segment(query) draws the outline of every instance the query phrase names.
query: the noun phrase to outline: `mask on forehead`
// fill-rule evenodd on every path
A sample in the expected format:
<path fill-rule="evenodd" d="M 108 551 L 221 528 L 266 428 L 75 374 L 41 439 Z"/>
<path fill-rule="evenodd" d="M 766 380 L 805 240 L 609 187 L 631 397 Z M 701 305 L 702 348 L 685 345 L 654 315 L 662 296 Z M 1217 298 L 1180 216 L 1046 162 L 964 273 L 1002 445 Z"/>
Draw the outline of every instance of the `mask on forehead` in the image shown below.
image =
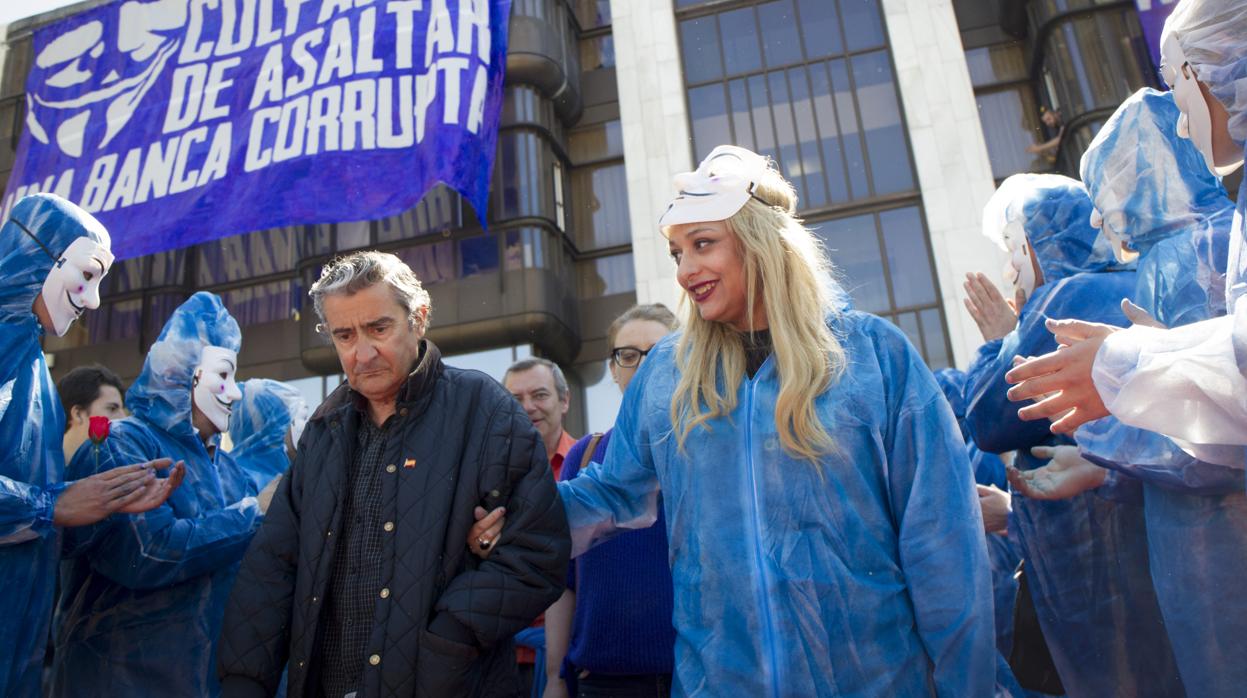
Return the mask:
<path fill-rule="evenodd" d="M 208 346 L 203 349 L 200 364 L 195 370 L 192 394 L 194 404 L 220 432 L 228 432 L 230 416 L 234 402 L 242 398 L 241 392 L 235 380 L 237 357 L 234 351 L 220 347 Z"/>
<path fill-rule="evenodd" d="M 756 198 L 755 191 L 768 172 L 769 164 L 766 158 L 744 148 L 728 145 L 722 145 L 717 147 L 703 160 L 695 171 L 677 174 L 673 179 L 677 193 L 660 219 L 659 228 L 689 223 L 725 220 L 737 213 L 750 198 Z"/>
<path fill-rule="evenodd" d="M 69 328 L 85 309 L 97 309 L 100 304 L 99 285 L 111 267 L 114 259 L 110 249 L 87 237 L 80 237 L 75 239 L 54 264 L 43 285 L 41 293 L 53 324 L 54 332 L 59 336 L 65 335 Z"/>

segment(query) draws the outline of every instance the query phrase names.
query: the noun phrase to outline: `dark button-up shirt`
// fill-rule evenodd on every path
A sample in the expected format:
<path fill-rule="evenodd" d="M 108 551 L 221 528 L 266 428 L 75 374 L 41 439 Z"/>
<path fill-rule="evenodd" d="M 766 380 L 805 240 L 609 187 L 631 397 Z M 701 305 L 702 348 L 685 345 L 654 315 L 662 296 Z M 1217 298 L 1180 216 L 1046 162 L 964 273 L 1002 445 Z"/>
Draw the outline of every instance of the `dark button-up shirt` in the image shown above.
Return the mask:
<path fill-rule="evenodd" d="M 350 489 L 346 497 L 341 529 L 342 537 L 335 554 L 328 588 L 321 661 L 324 698 L 341 698 L 359 689 L 376 602 L 381 589 L 382 555 L 381 471 L 389 425 L 396 419 L 392 416 L 381 428 L 374 424 L 364 409 L 361 415 L 356 448 L 349 475 Z"/>

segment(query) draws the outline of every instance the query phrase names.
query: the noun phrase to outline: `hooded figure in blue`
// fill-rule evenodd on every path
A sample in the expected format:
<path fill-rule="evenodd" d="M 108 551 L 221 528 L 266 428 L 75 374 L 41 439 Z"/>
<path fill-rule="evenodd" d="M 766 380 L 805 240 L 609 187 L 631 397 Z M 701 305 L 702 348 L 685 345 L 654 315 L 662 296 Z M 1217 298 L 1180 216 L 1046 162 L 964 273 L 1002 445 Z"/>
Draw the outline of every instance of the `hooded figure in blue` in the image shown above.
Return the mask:
<path fill-rule="evenodd" d="M 61 443 L 65 418 L 40 345 L 45 329 L 32 309 L 59 258 L 80 238 L 109 250 L 109 234 L 97 220 L 76 206 L 54 195 L 35 195 L 18 201 L 0 231 L 0 357 L 0 443 L 7 453 L 0 463 L 0 596 L 8 607 L 0 623 L 0 696 L 39 696 L 40 682 L 61 543 L 53 520 L 57 501 L 66 487 Z"/>
<path fill-rule="evenodd" d="M 1064 687 L 1070 695 L 1175 696 L 1183 693 L 1150 580 L 1142 509 L 1137 502 L 1111 501 L 1092 490 L 1065 501 L 1041 501 L 1014 494 L 1010 535 L 1024 561 L 1032 598 L 1046 640 Z M 1022 422 L 1006 395 L 1009 386 L 1003 378 L 1016 356 L 1040 355 L 1057 349 L 1054 337 L 1043 324 L 1047 318 L 1073 318 L 1121 325 L 1127 323 L 1115 300 L 1132 294 L 1136 273 L 1120 269 L 1105 241 L 1090 224 L 1092 202 L 1080 182 L 1056 175 L 1018 175 L 1005 180 L 984 210 L 984 233 L 1014 253 L 1014 268 L 1012 276 L 1025 299 L 1014 332 L 983 345 L 969 371 L 967 423 L 978 447 L 990 452 L 1018 451 L 1014 465 L 1025 472 L 1045 464 L 1029 452 L 1032 447 L 1073 443 L 1050 432 L 1046 422 Z M 1138 485 L 1123 477 L 1122 491 Z"/>
<path fill-rule="evenodd" d="M 1247 574 L 1247 498 L 1243 469 L 1194 461 L 1168 438 L 1129 427 L 1109 417 L 1084 425 L 1075 436 L 1085 456 L 1096 463 L 1127 472 L 1142 480 L 1150 563 L 1157 596 L 1186 691 L 1191 696 L 1227 696 L 1241 693 L 1247 677 L 1247 605 L 1219 603 L 1219 591 L 1236 587 Z M 1192 142 L 1175 133 L 1180 112 L 1171 94 L 1147 89 L 1137 92 L 1117 109 L 1083 156 L 1081 173 L 1098 211 L 1103 204 L 1103 233 L 1115 242 L 1118 255 L 1131 249 L 1140 257 L 1135 302 L 1166 326 L 1185 325 L 1225 314 L 1224 277 L 1234 206 Z M 1141 455 L 1145 443 L 1152 452 Z"/>
<path fill-rule="evenodd" d="M 866 313 L 835 310 L 825 258 L 812 235 L 794 217 L 796 194 L 767 160 L 743 148 L 720 146 L 693 172 L 676 176 L 679 193 L 660 222 L 677 266 L 677 278 L 692 300 L 684 332 L 655 344 L 628 387 L 605 458 L 559 486 L 572 530 L 574 556 L 622 529 L 646 528 L 656 520 L 660 490 L 667 526 L 674 592 L 675 695 L 830 696 L 984 696 L 992 694 L 995 660 L 989 570 L 979 510 L 965 448 L 955 419 L 924 361 L 894 325 Z"/>
<path fill-rule="evenodd" d="M 1225 315 L 1226 269 L 1235 207 L 1193 143 L 1176 132 L 1180 113 L 1172 92 L 1141 89 L 1125 101 L 1103 127 L 1082 158 L 1081 173 L 1097 211 L 1092 217 L 1120 260 L 1138 260 L 1137 286 L 1131 299 L 1165 327 L 1176 327 Z M 1110 416 L 1082 426 L 1075 437 L 1085 456 L 1097 464 L 1132 474 L 1139 479 L 1189 493 L 1215 494 L 1243 490 L 1243 468 L 1203 463 L 1189 456 L 1165 436 L 1127 426 Z"/>
<path fill-rule="evenodd" d="M 132 416 L 114 423 L 109 437 L 97 451 L 90 442 L 81 447 L 68 466 L 71 476 L 103 471 L 121 464 L 167 454 L 185 461 L 185 481 L 163 506 L 141 515 L 117 515 L 93 527 L 76 529 L 65 536 L 68 561 L 62 570 L 62 594 L 58 609 L 52 696 L 78 696 L 85 692 L 113 696 L 209 696 L 218 694 L 214 648 L 230 587 L 243 555 L 263 516 L 252 484 L 230 455 L 217 448 L 218 433 L 228 427 L 229 402 L 239 396 L 232 376 L 241 340 L 239 327 L 216 295 L 199 291 L 175 310 L 149 351 L 143 369 L 126 394 Z"/>
<path fill-rule="evenodd" d="M 231 456 L 246 473 L 257 491 L 262 490 L 277 476 L 284 474 L 289 467 L 294 449 L 310 414 L 308 406 L 297 389 L 285 383 L 268 379 L 251 379 L 239 384 L 242 396 L 231 413 L 229 434 L 232 442 Z"/>
<path fill-rule="evenodd" d="M 1099 132 L 1082 157 L 1080 172 L 1095 207 L 1092 224 L 1099 227 L 1120 261 L 1138 260 L 1138 278 L 1133 300 L 1168 328 L 1225 315 L 1225 279 L 1234 206 L 1217 177 L 1205 167 L 1203 156 L 1190 140 L 1177 135 L 1177 123 L 1180 113 L 1172 93 L 1143 88 L 1124 101 Z"/>

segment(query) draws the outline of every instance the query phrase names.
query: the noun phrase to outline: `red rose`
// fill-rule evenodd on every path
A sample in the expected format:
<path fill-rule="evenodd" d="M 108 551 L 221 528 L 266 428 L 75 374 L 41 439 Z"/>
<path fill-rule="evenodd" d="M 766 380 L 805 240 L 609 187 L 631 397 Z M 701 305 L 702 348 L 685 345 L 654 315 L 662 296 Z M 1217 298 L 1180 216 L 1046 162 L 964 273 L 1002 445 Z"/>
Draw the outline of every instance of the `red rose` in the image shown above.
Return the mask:
<path fill-rule="evenodd" d="M 101 444 L 109 435 L 110 431 L 110 422 L 109 418 L 102 416 L 94 416 L 89 418 L 89 424 L 88 435 L 91 441 L 97 445 Z"/>

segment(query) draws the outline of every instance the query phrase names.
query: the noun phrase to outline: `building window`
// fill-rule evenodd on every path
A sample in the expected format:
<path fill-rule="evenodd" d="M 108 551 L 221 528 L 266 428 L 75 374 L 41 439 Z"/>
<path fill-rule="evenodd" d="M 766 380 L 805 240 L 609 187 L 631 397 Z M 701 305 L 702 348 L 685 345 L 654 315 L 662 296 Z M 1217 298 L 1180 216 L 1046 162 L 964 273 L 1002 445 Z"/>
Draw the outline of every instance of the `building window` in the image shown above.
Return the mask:
<path fill-rule="evenodd" d="M 877 0 L 779 0 L 690 17 L 679 22 L 695 160 L 699 161 L 720 143 L 735 143 L 772 157 L 795 187 L 803 209 L 811 210 L 888 195 L 915 191 L 916 183 L 882 21 Z"/>
<path fill-rule="evenodd" d="M 578 288 L 580 299 L 585 299 L 634 292 L 636 287 L 634 266 L 632 252 L 581 260 L 576 263 L 578 278 Z"/>
<path fill-rule="evenodd" d="M 578 168 L 573 175 L 573 188 L 576 204 L 573 217 L 576 245 L 581 251 L 585 251 L 618 245 L 630 245 L 631 237 L 627 195 L 627 186 L 624 166 L 622 162 Z"/>
<path fill-rule="evenodd" d="M 839 281 L 851 297 L 855 308 L 882 316 L 892 321 L 902 329 L 933 369 L 951 365 L 951 350 L 946 334 L 942 307 L 936 281 L 933 261 L 921 213 L 917 207 L 907 206 L 877 212 L 838 218 L 809 224 L 822 242 L 839 275 Z"/>
<path fill-rule="evenodd" d="M 613 120 L 574 130 L 569 136 L 569 152 L 574 165 L 571 178 L 573 239 L 578 251 L 583 252 L 631 244 L 631 231 L 627 183 L 623 158 L 622 134 L 619 120 Z"/>
<path fill-rule="evenodd" d="M 561 165 L 549 138 L 537 131 L 524 128 L 499 132 L 498 140 L 499 147 L 495 165 L 489 212 L 490 220 L 495 222 L 524 217 L 542 217 L 556 224 L 555 197 L 553 179 L 550 175 L 556 164 Z"/>
<path fill-rule="evenodd" d="M 392 251 L 410 267 L 424 286 L 430 286 L 453 280 L 455 275 L 454 243 L 450 240 L 441 240 L 434 242 Z"/>
<path fill-rule="evenodd" d="M 611 26 L 612 20 L 610 5 L 610 0 L 573 0 L 572 4 L 576 18 L 582 31 Z"/>
<path fill-rule="evenodd" d="M 556 160 L 553 164 L 551 169 L 554 201 L 554 206 L 556 227 L 561 231 L 566 230 L 565 211 L 564 186 L 563 165 Z"/>
<path fill-rule="evenodd" d="M 1017 42 L 966 50 L 965 55 L 976 97 L 976 102 L 994 178 L 998 181 L 1017 173 L 1050 171 L 1055 161 L 1055 150 L 1042 154 L 1028 153 L 1027 148 L 1056 135 L 1057 131 L 1045 132 L 1040 121 L 1039 108 L 1029 77 L 1022 43 Z"/>

